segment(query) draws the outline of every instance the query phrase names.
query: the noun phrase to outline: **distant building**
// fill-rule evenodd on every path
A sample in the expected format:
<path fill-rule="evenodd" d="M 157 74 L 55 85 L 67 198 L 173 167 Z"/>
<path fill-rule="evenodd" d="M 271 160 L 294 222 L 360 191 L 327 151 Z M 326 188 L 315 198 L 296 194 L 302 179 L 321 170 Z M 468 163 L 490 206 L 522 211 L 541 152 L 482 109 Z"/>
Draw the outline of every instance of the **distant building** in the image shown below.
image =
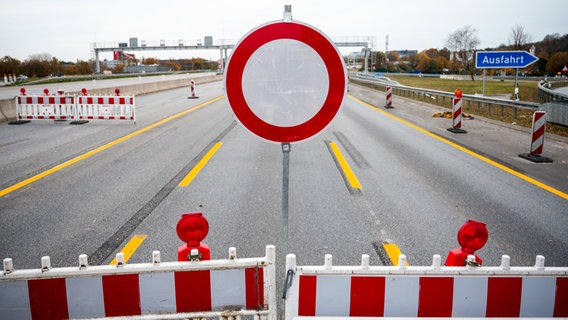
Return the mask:
<path fill-rule="evenodd" d="M 139 66 L 127 66 L 124 68 L 124 72 L 127 73 L 147 73 L 160 72 L 171 71 L 172 68 L 168 66 L 148 65 L 141 65 Z"/>
<path fill-rule="evenodd" d="M 415 55 L 419 53 L 418 52 L 417 50 L 392 50 L 389 52 L 396 52 L 399 56 L 401 58 L 406 57 L 411 55 Z"/>

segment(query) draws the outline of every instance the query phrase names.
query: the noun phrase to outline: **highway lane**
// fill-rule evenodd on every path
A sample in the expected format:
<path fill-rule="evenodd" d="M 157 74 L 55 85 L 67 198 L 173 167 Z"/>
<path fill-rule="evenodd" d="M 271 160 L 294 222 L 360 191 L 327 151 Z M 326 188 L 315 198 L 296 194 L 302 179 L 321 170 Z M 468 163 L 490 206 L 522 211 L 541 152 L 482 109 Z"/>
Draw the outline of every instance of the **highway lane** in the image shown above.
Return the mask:
<path fill-rule="evenodd" d="M 232 123 L 230 116 L 221 114 L 212 109 L 202 108 L 209 112 L 186 123 L 182 117 L 169 121 L 167 126 L 161 125 L 115 145 L 2 197 L 0 203 L 2 238 L 2 256 L 13 256 L 20 266 L 37 266 L 37 256 L 52 255 L 56 264 L 63 265 L 75 264 L 79 252 L 93 253 L 126 221 L 139 210 L 176 174 L 184 167 L 191 158 L 205 147 L 207 139 L 217 135 L 215 127 L 227 126 L 219 122 Z M 28 178 L 40 171 L 81 155 L 100 146 L 114 141 L 166 117 L 199 105 L 205 100 L 187 99 L 187 89 L 173 92 L 162 93 L 137 99 L 139 105 L 137 125 L 128 122 L 112 123 L 93 122 L 80 126 L 71 126 L 65 123 L 34 123 L 23 126 L 2 125 L 2 136 L 14 141 L 23 140 L 3 147 L 2 155 L 11 154 L 10 165 L 2 164 L 2 188 L 15 181 L 13 177 L 19 175 L 21 180 Z M 214 98 L 222 94 L 221 88 L 203 85 L 200 93 L 205 97 Z M 26 127 L 35 134 L 31 136 L 22 133 Z M 168 133 L 168 143 L 161 140 L 164 132 Z M 19 138 L 14 132 L 21 133 Z"/>
<path fill-rule="evenodd" d="M 501 254 L 510 254 L 514 265 L 533 265 L 535 254 L 544 254 L 551 265 L 568 265 L 566 200 L 512 175 L 385 114 L 353 98 L 346 98 L 340 115 L 325 132 L 309 141 L 292 145 L 290 169 L 290 251 L 298 254 L 299 264 L 321 264 L 325 253 L 333 254 L 335 263 L 358 264 L 362 253 L 371 254 L 373 264 L 388 263 L 380 249 L 383 242 L 396 243 L 414 265 L 431 264 L 431 254 L 445 255 L 450 248 L 456 247 L 455 232 L 468 218 L 488 222 L 490 240 L 480 254 L 488 265 L 498 264 Z M 149 262 L 152 250 L 161 250 L 164 261 L 176 259 L 176 248 L 181 244 L 175 233 L 175 225 L 182 212 L 201 211 L 210 221 L 210 232 L 205 242 L 211 246 L 213 258 L 225 257 L 229 246 L 237 247 L 239 256 L 263 255 L 267 243 L 282 247 L 281 207 L 282 153 L 280 145 L 262 142 L 233 121 L 226 99 L 220 99 L 113 146 L 60 171 L 0 198 L 1 235 L 0 255 L 13 257 L 17 268 L 38 266 L 41 255 L 51 255 L 56 265 L 74 265 L 80 252 L 90 254 L 92 263 L 105 263 L 136 234 L 148 235 L 130 261 Z M 71 126 L 61 123 L 35 123 L 17 128 L 0 125 L 1 136 L 12 136 L 1 147 L 1 188 L 139 129 L 165 117 L 209 101 L 222 94 L 221 82 L 200 86 L 200 100 L 186 100 L 187 90 L 175 90 L 139 97 L 138 124 L 118 123 L 92 123 L 82 126 Z M 348 190 L 328 148 L 329 140 L 337 144 L 362 184 L 361 193 L 353 193 Z M 178 183 L 217 141 L 223 144 L 188 187 L 179 187 Z"/>

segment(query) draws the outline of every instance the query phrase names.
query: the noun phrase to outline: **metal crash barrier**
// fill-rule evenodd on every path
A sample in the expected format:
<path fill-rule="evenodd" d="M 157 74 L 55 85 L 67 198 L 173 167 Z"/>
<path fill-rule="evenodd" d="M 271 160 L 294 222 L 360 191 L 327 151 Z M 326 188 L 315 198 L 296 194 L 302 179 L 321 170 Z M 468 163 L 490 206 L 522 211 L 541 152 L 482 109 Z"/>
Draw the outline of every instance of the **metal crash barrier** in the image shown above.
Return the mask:
<path fill-rule="evenodd" d="M 158 251 L 153 252 L 153 263 L 125 264 L 123 253 L 117 254 L 117 266 L 89 266 L 86 255 L 79 256 L 79 267 L 52 268 L 49 257 L 42 257 L 42 269 L 15 270 L 11 259 L 4 259 L 4 270 L 0 278 L 0 319 L 52 319 L 91 318 L 125 316 L 148 319 L 227 317 L 252 316 L 256 319 L 276 319 L 275 280 L 275 246 L 266 246 L 266 256 L 258 258 L 237 258 L 235 248 L 229 249 L 229 259 L 179 262 L 162 262 Z"/>
<path fill-rule="evenodd" d="M 568 267 L 544 267 L 544 257 L 537 255 L 535 267 L 510 267 L 508 256 L 503 256 L 501 266 L 495 267 L 476 267 L 472 266 L 454 267 L 441 266 L 441 256 L 435 255 L 432 266 L 425 267 L 413 266 L 406 266 L 406 256 L 400 254 L 398 266 L 369 266 L 369 255 L 363 255 L 361 266 L 333 266 L 331 255 L 326 255 L 324 266 L 296 266 L 296 255 L 288 254 L 286 265 L 287 274 L 285 295 L 286 303 L 286 319 L 304 319 L 314 317 L 526 317 L 568 317 Z M 475 263 L 475 257 L 469 256 L 470 261 Z"/>

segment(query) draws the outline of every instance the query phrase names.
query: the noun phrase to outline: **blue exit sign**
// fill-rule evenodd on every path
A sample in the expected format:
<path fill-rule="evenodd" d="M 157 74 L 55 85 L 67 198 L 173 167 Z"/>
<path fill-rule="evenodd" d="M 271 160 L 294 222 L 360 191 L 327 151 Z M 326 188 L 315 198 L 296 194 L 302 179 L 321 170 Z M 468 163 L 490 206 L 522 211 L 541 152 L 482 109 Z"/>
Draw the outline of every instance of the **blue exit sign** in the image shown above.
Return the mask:
<path fill-rule="evenodd" d="M 476 54 L 476 67 L 481 69 L 486 68 L 523 68 L 537 61 L 538 59 L 537 57 L 525 51 L 477 51 Z"/>

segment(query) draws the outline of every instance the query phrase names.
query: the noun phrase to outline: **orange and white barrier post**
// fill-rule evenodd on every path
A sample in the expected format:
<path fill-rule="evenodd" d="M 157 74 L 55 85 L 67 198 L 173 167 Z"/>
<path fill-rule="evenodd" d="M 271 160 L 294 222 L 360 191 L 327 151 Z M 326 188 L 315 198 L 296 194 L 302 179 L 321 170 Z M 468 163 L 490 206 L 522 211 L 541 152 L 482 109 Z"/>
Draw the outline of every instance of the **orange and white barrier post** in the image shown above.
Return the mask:
<path fill-rule="evenodd" d="M 385 108 L 395 108 L 392 105 L 392 87 L 390 86 L 386 86 L 386 103 Z"/>
<path fill-rule="evenodd" d="M 195 99 L 200 97 L 196 96 L 196 85 L 194 80 L 191 80 L 190 83 L 190 96 L 187 98 L 191 99 Z"/>
<path fill-rule="evenodd" d="M 447 130 L 453 133 L 467 133 L 467 131 L 463 129 L 461 129 L 462 119 L 462 92 L 460 89 L 456 89 L 454 92 L 455 95 L 453 99 L 453 103 L 452 124 L 452 128 L 448 128 Z"/>
<path fill-rule="evenodd" d="M 519 154 L 519 157 L 535 162 L 541 163 L 545 162 L 549 163 L 554 161 L 547 157 L 542 156 L 544 140 L 545 129 L 546 123 L 546 111 L 535 111 L 533 115 L 532 127 L 531 134 L 531 142 L 530 149 L 529 153 Z"/>

